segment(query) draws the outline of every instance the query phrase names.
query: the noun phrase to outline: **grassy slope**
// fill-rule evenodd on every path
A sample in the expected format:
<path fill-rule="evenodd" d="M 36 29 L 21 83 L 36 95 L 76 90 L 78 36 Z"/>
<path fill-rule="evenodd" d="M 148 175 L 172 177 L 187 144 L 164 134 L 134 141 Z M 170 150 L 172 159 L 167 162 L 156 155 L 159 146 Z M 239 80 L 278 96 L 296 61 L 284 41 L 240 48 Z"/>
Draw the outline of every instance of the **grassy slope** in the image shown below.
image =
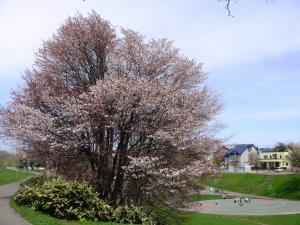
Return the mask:
<path fill-rule="evenodd" d="M 19 172 L 4 168 L 1 168 L 0 166 L 0 185 L 2 185 L 10 183 L 24 179 L 29 177 L 33 175 L 33 174 L 26 172 Z"/>
<path fill-rule="evenodd" d="M 187 213 L 187 219 L 184 225 L 208 225 L 206 224 L 213 225 L 284 225 L 299 225 L 300 223 L 300 214 L 292 215 L 269 216 L 226 216 L 206 214 L 189 213 L 188 215 Z"/>
<path fill-rule="evenodd" d="M 206 214 L 179 212 L 182 222 L 180 225 L 228 225 L 284 225 L 300 225 L 300 214 L 292 215 L 270 216 L 226 216 Z M 31 209 L 24 206 L 19 206 L 12 202 L 12 206 L 19 214 L 33 225 L 118 225 L 115 223 L 89 222 L 71 221 L 67 221 L 56 219 L 40 212 L 31 210 Z M 176 225 L 175 222 L 170 225 Z"/>
<path fill-rule="evenodd" d="M 195 201 L 213 200 L 223 199 L 222 195 L 204 195 L 200 194 L 202 195 L 196 195 L 192 196 L 192 200 Z M 232 199 L 236 197 L 234 196 L 228 196 L 227 194 L 226 198 L 228 199 Z"/>
<path fill-rule="evenodd" d="M 215 179 L 207 183 L 211 186 L 236 192 L 247 193 L 259 195 L 272 197 L 292 199 L 296 200 L 300 200 L 300 174 L 286 175 L 273 175 L 271 178 L 270 175 L 252 174 L 240 174 L 224 173 Z"/>

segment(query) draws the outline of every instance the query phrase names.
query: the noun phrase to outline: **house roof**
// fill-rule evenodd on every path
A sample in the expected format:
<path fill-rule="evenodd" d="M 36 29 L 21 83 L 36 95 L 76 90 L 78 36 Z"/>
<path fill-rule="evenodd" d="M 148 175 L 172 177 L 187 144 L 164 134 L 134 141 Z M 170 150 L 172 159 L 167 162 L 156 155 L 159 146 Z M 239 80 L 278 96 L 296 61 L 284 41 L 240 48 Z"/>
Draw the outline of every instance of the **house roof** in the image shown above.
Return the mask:
<path fill-rule="evenodd" d="M 233 148 L 229 149 L 229 150 L 226 155 L 225 157 L 227 157 L 231 155 L 240 155 L 247 149 L 251 147 L 255 147 L 256 149 L 256 146 L 252 144 L 239 144 L 237 145 Z"/>
<path fill-rule="evenodd" d="M 278 152 L 287 152 L 287 150 L 285 151 L 277 151 L 276 149 L 272 148 L 260 148 L 259 150 L 263 153 Z"/>
<path fill-rule="evenodd" d="M 259 150 L 263 153 L 274 152 L 274 149 L 272 148 L 260 148 Z"/>

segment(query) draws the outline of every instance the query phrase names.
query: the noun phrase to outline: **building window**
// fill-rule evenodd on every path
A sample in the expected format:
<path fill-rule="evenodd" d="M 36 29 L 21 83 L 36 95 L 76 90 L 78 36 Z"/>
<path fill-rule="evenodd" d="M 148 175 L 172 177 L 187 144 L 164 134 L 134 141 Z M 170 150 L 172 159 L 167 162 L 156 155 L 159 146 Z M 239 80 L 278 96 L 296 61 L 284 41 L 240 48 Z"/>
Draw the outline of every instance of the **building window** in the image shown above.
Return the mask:
<path fill-rule="evenodd" d="M 286 166 L 288 166 L 288 163 L 286 163 Z"/>
<path fill-rule="evenodd" d="M 270 154 L 269 158 L 272 159 L 272 156 Z"/>
<path fill-rule="evenodd" d="M 282 158 L 282 155 L 281 155 L 278 157 Z"/>
<path fill-rule="evenodd" d="M 266 154 L 264 157 L 264 159 L 267 159 L 268 158 Z"/>

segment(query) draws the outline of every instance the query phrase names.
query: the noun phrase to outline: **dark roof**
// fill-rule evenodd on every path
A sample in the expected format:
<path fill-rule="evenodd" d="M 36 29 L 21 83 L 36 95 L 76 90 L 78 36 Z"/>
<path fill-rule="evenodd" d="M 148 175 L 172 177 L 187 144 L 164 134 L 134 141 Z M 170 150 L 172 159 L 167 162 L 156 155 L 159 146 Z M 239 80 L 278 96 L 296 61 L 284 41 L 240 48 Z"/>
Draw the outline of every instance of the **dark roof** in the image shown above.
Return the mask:
<path fill-rule="evenodd" d="M 283 151 L 277 151 L 276 149 L 272 148 L 261 148 L 259 149 L 262 153 L 275 152 L 287 152 L 287 150 Z"/>
<path fill-rule="evenodd" d="M 226 155 L 225 157 L 227 157 L 231 155 L 240 155 L 247 149 L 251 147 L 253 147 L 258 148 L 255 145 L 251 144 L 239 144 L 237 145 L 233 148 L 229 149 L 229 150 Z"/>
<path fill-rule="evenodd" d="M 260 148 L 259 150 L 264 153 L 270 152 L 274 152 L 275 150 L 272 148 Z"/>

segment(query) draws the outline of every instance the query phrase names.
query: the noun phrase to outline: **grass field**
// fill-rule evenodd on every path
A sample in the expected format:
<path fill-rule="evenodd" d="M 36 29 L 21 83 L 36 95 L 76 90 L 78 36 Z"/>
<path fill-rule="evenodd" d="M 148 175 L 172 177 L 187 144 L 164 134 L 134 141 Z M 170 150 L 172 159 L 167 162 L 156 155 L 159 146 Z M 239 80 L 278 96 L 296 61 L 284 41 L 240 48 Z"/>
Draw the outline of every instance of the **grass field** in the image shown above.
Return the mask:
<path fill-rule="evenodd" d="M 178 216 L 181 222 L 179 223 L 171 223 L 171 225 L 208 225 L 206 224 L 213 225 L 300 225 L 300 214 L 291 215 L 269 216 L 226 216 L 207 214 L 194 213 L 184 212 L 179 212 Z M 28 221 L 33 225 L 118 225 L 115 223 L 93 222 L 67 221 L 56 219 L 40 212 L 31 210 L 31 209 L 24 206 L 19 206 L 12 202 L 11 205 L 22 217 Z"/>
<path fill-rule="evenodd" d="M 278 175 L 274 176 L 253 174 L 230 174 L 226 173 L 221 175 L 216 179 L 209 182 L 209 185 L 228 190 L 239 192 L 250 193 L 275 197 L 295 199 L 300 199 L 299 187 L 300 183 L 300 175 Z M 171 215 L 170 217 L 171 225 L 222 225 L 300 225 L 300 214 L 290 215 L 266 216 L 228 216 L 205 214 L 186 212 L 174 212 L 175 216 Z M 93 222 L 67 221 L 56 219 L 40 212 L 31 210 L 31 209 L 24 206 L 19 206 L 12 202 L 11 205 L 19 214 L 33 225 L 118 225 L 115 223 Z M 192 197 L 194 201 L 206 200 L 221 199 L 221 195 L 197 195 Z M 16 177 L 16 172 L 12 171 L 8 171 L 4 169 L 0 169 L 0 182 L 3 175 L 6 175 L 3 177 L 10 177 L 12 176 L 6 173 L 13 173 Z M 19 173 L 18 178 L 21 179 Z M 24 175 L 29 175 L 25 173 Z"/>
<path fill-rule="evenodd" d="M 300 200 L 300 174 L 278 175 L 274 175 L 248 174 L 243 174 L 223 173 L 215 179 L 209 182 L 208 181 L 208 185 L 218 188 L 236 192 L 246 193 L 259 195 L 264 196 L 289 199 L 296 200 Z"/>
<path fill-rule="evenodd" d="M 206 224 L 213 225 L 299 225 L 300 223 L 300 214 L 292 215 L 269 216 L 225 216 L 208 214 L 192 213 L 185 213 L 186 219 L 186 221 L 181 225 L 208 225 Z"/>
<path fill-rule="evenodd" d="M 202 195 L 196 195 L 192 196 L 192 200 L 194 201 L 198 201 L 213 200 L 223 199 L 222 195 L 206 195 L 200 194 Z M 229 196 L 231 195 L 227 196 L 229 195 L 226 196 L 227 199 L 232 199 L 236 197 L 234 196 Z"/>
<path fill-rule="evenodd" d="M 20 171 L 19 172 L 12 170 L 0 167 L 0 185 L 2 185 L 14 182 L 25 179 L 26 178 L 33 176 L 33 174 L 31 173 Z"/>

